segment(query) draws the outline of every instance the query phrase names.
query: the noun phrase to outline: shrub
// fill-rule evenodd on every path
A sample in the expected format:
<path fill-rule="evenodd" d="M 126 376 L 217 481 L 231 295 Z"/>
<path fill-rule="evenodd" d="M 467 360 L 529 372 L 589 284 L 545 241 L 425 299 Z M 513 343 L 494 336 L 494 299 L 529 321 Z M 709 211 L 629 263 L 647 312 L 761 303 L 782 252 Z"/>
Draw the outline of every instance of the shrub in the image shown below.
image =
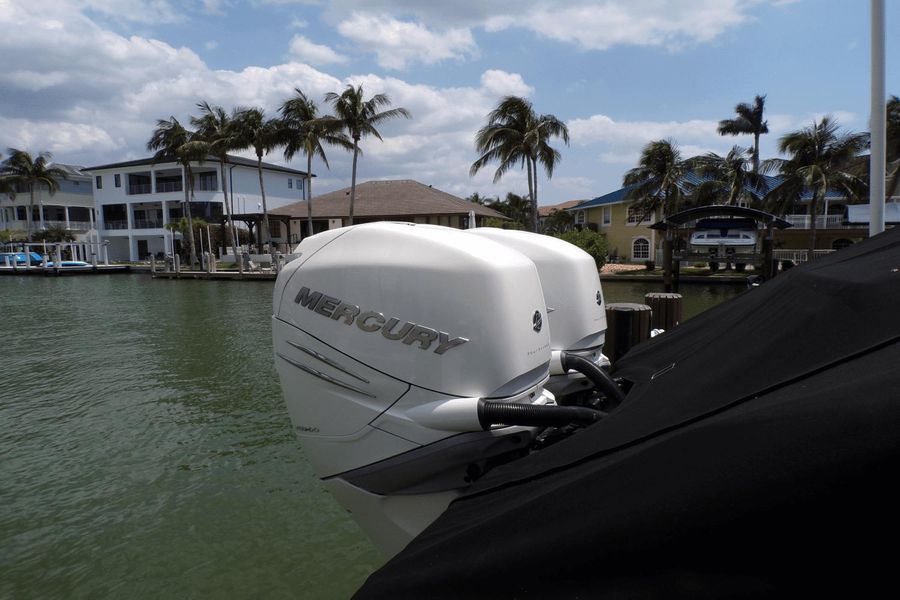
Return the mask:
<path fill-rule="evenodd" d="M 606 257 L 608 252 L 606 238 L 602 235 L 588 229 L 583 229 L 579 231 L 571 231 L 558 235 L 557 237 L 574 245 L 580 248 L 589 254 L 594 259 L 598 269 L 602 268 L 606 261 Z"/>

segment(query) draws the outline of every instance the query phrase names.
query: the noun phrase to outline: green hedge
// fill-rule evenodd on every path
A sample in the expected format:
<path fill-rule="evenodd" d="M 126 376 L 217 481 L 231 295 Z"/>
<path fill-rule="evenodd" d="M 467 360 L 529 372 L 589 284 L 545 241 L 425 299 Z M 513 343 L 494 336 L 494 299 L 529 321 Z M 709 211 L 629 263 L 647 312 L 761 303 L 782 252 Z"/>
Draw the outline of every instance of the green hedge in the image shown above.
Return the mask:
<path fill-rule="evenodd" d="M 608 250 L 606 238 L 602 235 L 588 229 L 584 229 L 580 231 L 571 231 L 555 236 L 561 239 L 579 247 L 585 251 L 594 258 L 598 269 L 602 268 L 606 261 Z"/>

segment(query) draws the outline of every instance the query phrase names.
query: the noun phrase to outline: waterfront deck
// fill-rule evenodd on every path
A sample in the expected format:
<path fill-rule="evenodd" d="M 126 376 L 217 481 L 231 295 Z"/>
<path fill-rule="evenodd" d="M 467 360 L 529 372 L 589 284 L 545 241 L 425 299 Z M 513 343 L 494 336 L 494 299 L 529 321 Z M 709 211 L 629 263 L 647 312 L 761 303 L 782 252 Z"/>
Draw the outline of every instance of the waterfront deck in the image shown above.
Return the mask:
<path fill-rule="evenodd" d="M 0 275 L 19 276 L 61 276 L 84 275 L 111 274 L 117 274 L 134 272 L 132 266 L 128 265 L 96 265 L 98 266 L 74 267 L 63 267 L 59 268 L 38 266 L 24 267 L 12 267 L 0 266 Z"/>
<path fill-rule="evenodd" d="M 261 272 L 253 271 L 246 271 L 242 274 L 236 271 L 216 271 L 212 272 L 200 271 L 191 271 L 181 270 L 180 272 L 170 271 L 157 271 L 152 273 L 152 278 L 157 279 L 179 279 L 212 280 L 249 281 L 273 281 L 277 278 L 277 274 L 272 271 L 265 271 Z"/>

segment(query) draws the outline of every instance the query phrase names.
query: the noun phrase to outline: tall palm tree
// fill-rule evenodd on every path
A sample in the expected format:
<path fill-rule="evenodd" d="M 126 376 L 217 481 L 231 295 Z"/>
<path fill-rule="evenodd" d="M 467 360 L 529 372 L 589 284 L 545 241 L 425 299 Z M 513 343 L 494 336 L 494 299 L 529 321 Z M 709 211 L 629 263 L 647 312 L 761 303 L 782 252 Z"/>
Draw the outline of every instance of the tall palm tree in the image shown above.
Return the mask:
<path fill-rule="evenodd" d="M 531 206 L 531 230 L 538 232 L 537 171 L 539 162 L 544 168 L 549 179 L 562 156 L 548 144 L 552 138 L 559 137 L 568 145 L 569 139 L 567 126 L 552 114 L 536 115 L 532 103 L 522 97 L 508 96 L 502 99 L 496 108 L 487 115 L 488 123 L 477 132 L 475 140 L 476 150 L 481 155 L 470 168 L 470 175 L 474 175 L 489 163 L 500 162 L 493 179 L 497 183 L 506 172 L 516 165 L 525 165 Z"/>
<path fill-rule="evenodd" d="M 687 164 L 707 180 L 701 183 L 694 191 L 696 204 L 721 203 L 720 197 L 726 196 L 725 204 L 737 205 L 741 198 L 746 198 L 751 203 L 756 203 L 767 191 L 766 178 L 751 170 L 752 151 L 736 145 L 723 157 L 711 152 L 703 156 L 690 159 Z"/>
<path fill-rule="evenodd" d="M 307 97 L 299 88 L 295 88 L 295 96 L 285 101 L 280 108 L 283 126 L 284 158 L 290 161 L 296 153 L 303 152 L 307 158 L 306 181 L 307 211 L 307 235 L 313 235 L 312 210 L 312 156 L 318 156 L 328 169 L 330 168 L 323 144 L 340 147 L 347 150 L 354 150 L 354 145 L 342 130 L 342 124 L 332 117 L 319 115 L 316 103 Z"/>
<path fill-rule="evenodd" d="M 756 95 L 752 105 L 745 103 L 739 103 L 735 107 L 736 118 L 721 120 L 718 125 L 717 132 L 721 135 L 732 135 L 751 134 L 755 137 L 752 151 L 753 172 L 759 174 L 759 141 L 760 135 L 769 133 L 767 122 L 763 118 L 766 95 Z"/>
<path fill-rule="evenodd" d="M 26 151 L 13 148 L 8 148 L 9 156 L 0 167 L 0 172 L 7 183 L 7 187 L 18 184 L 27 187 L 29 192 L 29 207 L 26 213 L 26 233 L 28 242 L 32 242 L 32 218 L 36 188 L 39 192 L 45 185 L 52 197 L 59 188 L 59 180 L 68 178 L 67 171 L 51 165 L 52 154 L 48 152 L 40 152 L 36 158 Z"/>
<path fill-rule="evenodd" d="M 220 106 L 211 106 L 207 101 L 196 104 L 202 114 L 198 117 L 191 117 L 191 124 L 197 128 L 198 142 L 204 143 L 211 153 L 218 158 L 220 166 L 220 179 L 224 197 L 228 226 L 231 233 L 231 246 L 239 271 L 243 274 L 243 262 L 237 251 L 237 243 L 231 209 L 231 200 L 226 182 L 225 167 L 228 160 L 228 152 L 240 148 L 240 141 L 234 122 L 237 114 L 233 111 L 231 116 Z"/>
<path fill-rule="evenodd" d="M 865 194 L 866 185 L 857 168 L 858 156 L 867 147 L 868 135 L 859 133 L 842 133 L 837 122 L 828 115 L 810 126 L 784 135 L 779 139 L 779 151 L 790 157 L 786 159 L 775 158 L 764 161 L 763 168 L 765 172 L 777 172 L 784 180 L 766 196 L 767 208 L 783 214 L 797 202 L 805 191 L 811 192 L 809 207 L 810 222 L 809 259 L 813 258 L 815 248 L 818 210 L 828 191 L 836 191 L 851 199 L 858 198 Z"/>
<path fill-rule="evenodd" d="M 260 236 L 269 245 L 270 251 L 274 256 L 275 249 L 272 247 L 262 166 L 262 157 L 280 145 L 282 124 L 278 119 L 266 119 L 264 112 L 261 108 L 249 108 L 238 112 L 235 121 L 237 142 L 240 146 L 253 148 L 257 157 L 258 175 L 262 202 L 264 235 Z"/>
<path fill-rule="evenodd" d="M 886 156 L 889 170 L 888 175 L 889 179 L 886 189 L 886 198 L 890 198 L 897 194 L 900 183 L 900 99 L 895 94 L 889 98 L 887 105 L 886 126 Z"/>
<path fill-rule="evenodd" d="M 153 159 L 156 162 L 173 159 L 181 164 L 185 181 L 182 211 L 188 222 L 187 228 L 189 247 L 189 258 L 191 266 L 197 264 L 196 246 L 191 211 L 189 194 L 193 195 L 194 176 L 191 162 L 203 158 L 198 151 L 196 140 L 192 140 L 195 134 L 187 129 L 172 115 L 169 120 L 159 119 L 150 139 L 147 144 L 147 149 L 155 152 Z"/>
<path fill-rule="evenodd" d="M 351 189 L 349 212 L 349 225 L 353 224 L 356 179 L 358 155 L 360 151 L 359 143 L 362 138 L 372 135 L 382 141 L 382 137 L 376 128 L 379 124 L 398 117 L 411 118 L 410 112 L 404 108 L 400 107 L 386 110 L 379 112 L 380 108 L 390 106 L 391 102 L 386 94 L 377 94 L 368 100 L 364 100 L 364 93 L 361 85 L 354 87 L 349 84 L 342 93 L 329 92 L 325 97 L 325 101 L 331 104 L 334 112 L 334 117 L 324 120 L 332 123 L 336 122 L 347 132 L 353 143 L 353 153 Z"/>
<path fill-rule="evenodd" d="M 623 186 L 632 186 L 625 198 L 640 201 L 637 205 L 642 211 L 638 222 L 642 222 L 647 215 L 658 208 L 662 208 L 662 216 L 676 212 L 684 196 L 681 186 L 688 165 L 682 158 L 677 145 L 671 138 L 649 142 L 642 150 L 638 166 L 629 170 L 623 178 Z"/>
<path fill-rule="evenodd" d="M 11 175 L 6 175 L 3 166 L 2 160 L 0 160 L 0 194 L 7 194 L 10 200 L 14 200 L 16 196 L 15 186 Z M 2 159 L 2 153 L 0 153 L 0 159 Z"/>

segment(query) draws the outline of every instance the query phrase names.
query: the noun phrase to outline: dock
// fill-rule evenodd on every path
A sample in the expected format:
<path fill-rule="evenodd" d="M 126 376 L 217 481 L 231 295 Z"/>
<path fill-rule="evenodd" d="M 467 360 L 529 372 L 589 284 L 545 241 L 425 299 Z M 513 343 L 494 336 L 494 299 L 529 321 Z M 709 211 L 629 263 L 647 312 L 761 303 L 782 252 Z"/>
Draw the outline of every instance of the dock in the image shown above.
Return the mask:
<path fill-rule="evenodd" d="M 19 276 L 59 276 L 82 275 L 119 274 L 135 272 L 131 265 L 98 265 L 96 266 L 74 267 L 60 267 L 60 268 L 37 266 L 21 267 L 12 267 L 0 266 L 0 275 Z"/>
<path fill-rule="evenodd" d="M 177 279 L 214 280 L 245 281 L 275 281 L 277 277 L 277 273 L 270 271 L 259 272 L 251 271 L 246 271 L 243 273 L 236 271 L 215 271 L 211 272 L 203 271 L 194 271 L 182 270 L 178 272 L 174 271 L 156 271 L 151 274 L 153 279 L 168 279 L 172 280 Z"/>

